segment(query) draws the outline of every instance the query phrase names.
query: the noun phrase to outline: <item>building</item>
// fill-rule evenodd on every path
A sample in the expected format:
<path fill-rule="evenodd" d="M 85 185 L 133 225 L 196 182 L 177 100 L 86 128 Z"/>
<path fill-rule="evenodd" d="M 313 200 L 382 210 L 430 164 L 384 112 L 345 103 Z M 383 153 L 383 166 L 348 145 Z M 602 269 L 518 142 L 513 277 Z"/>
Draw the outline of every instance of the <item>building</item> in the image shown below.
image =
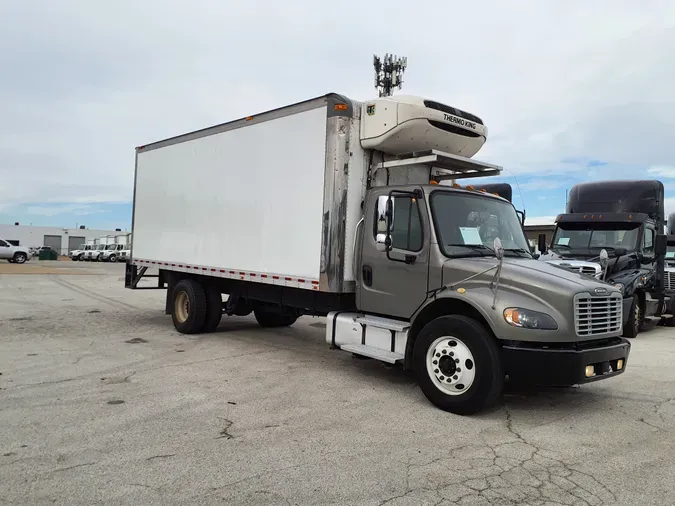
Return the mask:
<path fill-rule="evenodd" d="M 121 229 L 109 230 L 88 229 L 83 227 L 77 228 L 44 227 L 34 226 L 27 226 L 18 224 L 12 225 L 0 224 L 0 238 L 13 244 L 30 248 L 48 246 L 61 255 L 67 255 L 69 251 L 77 248 L 83 244 L 92 243 L 104 237 L 126 236 L 128 232 Z"/>
<path fill-rule="evenodd" d="M 546 242 L 547 246 L 550 245 L 555 231 L 555 224 L 530 224 L 532 225 L 525 224 L 524 227 L 525 234 L 529 244 L 536 248 L 538 245 L 538 238 L 539 234 L 545 234 L 546 238 Z"/>

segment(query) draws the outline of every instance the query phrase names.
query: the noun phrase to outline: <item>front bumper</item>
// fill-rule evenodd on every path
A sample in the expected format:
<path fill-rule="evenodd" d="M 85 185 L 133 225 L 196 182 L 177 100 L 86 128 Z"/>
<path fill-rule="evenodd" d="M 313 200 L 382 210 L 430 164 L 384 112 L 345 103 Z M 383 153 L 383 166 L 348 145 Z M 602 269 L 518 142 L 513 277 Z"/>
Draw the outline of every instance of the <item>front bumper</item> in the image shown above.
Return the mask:
<path fill-rule="evenodd" d="M 599 341 L 555 345 L 542 343 L 509 342 L 502 347 L 502 355 L 506 372 L 510 379 L 531 384 L 546 386 L 567 386 L 592 382 L 616 376 L 623 373 L 626 367 L 631 345 L 628 340 L 616 337 Z M 586 370 L 589 365 L 594 366 L 595 375 L 586 377 Z M 623 366 L 618 370 L 619 360 L 623 360 Z"/>

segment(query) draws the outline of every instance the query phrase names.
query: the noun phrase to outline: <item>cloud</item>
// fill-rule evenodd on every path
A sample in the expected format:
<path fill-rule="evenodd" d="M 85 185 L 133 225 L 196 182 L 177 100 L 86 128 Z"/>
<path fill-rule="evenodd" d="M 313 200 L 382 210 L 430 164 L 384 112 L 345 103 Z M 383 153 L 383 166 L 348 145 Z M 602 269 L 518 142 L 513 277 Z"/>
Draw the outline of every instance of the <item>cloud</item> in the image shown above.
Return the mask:
<path fill-rule="evenodd" d="M 556 216 L 547 216 L 531 217 L 527 216 L 525 221 L 525 225 L 553 225 L 555 222 Z"/>
<path fill-rule="evenodd" d="M 647 170 L 648 173 L 653 175 L 653 177 L 668 178 L 675 178 L 675 166 L 655 166 L 657 167 L 652 167 Z"/>
<path fill-rule="evenodd" d="M 368 3 L 345 0 L 337 11 L 306 1 L 280 3 L 255 1 L 239 3 L 204 0 L 189 3 L 121 0 L 113 3 L 62 0 L 58 2 L 1 2 L 0 7 L 0 118 L 0 212 L 17 214 L 22 206 L 52 203 L 101 205 L 131 201 L 135 146 L 334 91 L 362 100 L 373 96 L 371 54 L 388 51 L 408 55 L 409 63 L 402 92 L 431 97 L 482 116 L 490 130 L 488 141 L 476 158 L 501 165 L 522 179 L 529 213 L 552 214 L 559 210 L 528 196 L 571 180 L 626 178 L 672 163 L 671 141 L 675 134 L 675 103 L 672 92 L 675 64 L 668 51 L 675 46 L 675 3 L 657 0 L 648 8 L 628 0 L 571 3 L 560 0 L 452 4 L 427 0 L 411 4 L 398 0 Z M 429 15 L 438 20 L 464 20 L 452 26 L 452 40 L 445 31 L 412 21 Z M 457 41 L 471 41 L 459 48 Z M 650 172 L 655 177 L 672 177 Z"/>
<path fill-rule="evenodd" d="M 54 216 L 63 215 L 86 216 L 94 214 L 104 213 L 106 211 L 91 204 L 57 204 L 55 205 L 29 205 L 22 208 L 23 212 L 29 215 L 40 216 Z"/>
<path fill-rule="evenodd" d="M 524 190 L 541 190 L 563 188 L 569 185 L 569 180 L 551 179 L 545 178 L 540 179 L 531 179 L 527 182 L 523 183 L 520 183 L 520 188 Z"/>

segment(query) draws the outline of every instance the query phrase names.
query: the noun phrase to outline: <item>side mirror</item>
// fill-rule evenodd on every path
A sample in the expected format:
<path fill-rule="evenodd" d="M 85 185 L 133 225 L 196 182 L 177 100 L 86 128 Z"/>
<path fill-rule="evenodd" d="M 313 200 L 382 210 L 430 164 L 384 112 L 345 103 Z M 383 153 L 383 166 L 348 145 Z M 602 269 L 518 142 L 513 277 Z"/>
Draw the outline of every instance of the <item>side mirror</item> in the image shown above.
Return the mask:
<path fill-rule="evenodd" d="M 493 248 L 495 252 L 497 259 L 501 261 L 503 259 L 504 253 L 504 249 L 500 240 L 499 237 L 496 237 L 493 242 Z"/>
<path fill-rule="evenodd" d="M 376 238 L 377 250 L 381 252 L 389 252 L 392 248 L 391 232 L 394 218 L 394 198 L 384 195 L 378 197 L 377 206 L 377 231 Z"/>
<path fill-rule="evenodd" d="M 545 254 L 547 250 L 546 237 L 547 236 L 543 233 L 542 233 L 538 235 L 538 250 L 541 254 Z"/>
<path fill-rule="evenodd" d="M 616 257 L 618 257 L 623 256 L 627 254 L 627 249 L 622 247 L 616 247 L 614 251 Z"/>
<path fill-rule="evenodd" d="M 665 256 L 667 249 L 667 236 L 664 234 L 657 234 L 655 238 L 655 242 L 654 246 L 655 250 L 655 256 Z"/>
<path fill-rule="evenodd" d="M 385 252 L 387 251 L 386 244 L 386 234 L 382 233 L 378 233 L 376 236 L 376 245 L 377 251 L 381 252 Z"/>

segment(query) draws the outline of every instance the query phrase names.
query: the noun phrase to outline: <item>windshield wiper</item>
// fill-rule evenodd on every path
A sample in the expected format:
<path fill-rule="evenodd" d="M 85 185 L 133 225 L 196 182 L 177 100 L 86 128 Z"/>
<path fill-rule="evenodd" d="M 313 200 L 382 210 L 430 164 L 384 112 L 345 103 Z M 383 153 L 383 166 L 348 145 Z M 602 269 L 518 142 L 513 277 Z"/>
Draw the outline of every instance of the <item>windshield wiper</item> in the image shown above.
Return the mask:
<path fill-rule="evenodd" d="M 504 251 L 507 252 L 520 253 L 524 253 L 528 255 L 529 256 L 531 256 L 531 252 L 525 249 L 521 248 L 505 248 Z"/>
<path fill-rule="evenodd" d="M 462 247 L 470 249 L 479 253 L 483 256 L 496 255 L 493 249 L 484 245 L 459 244 L 450 244 L 446 247 Z"/>
<path fill-rule="evenodd" d="M 572 249 L 569 245 L 563 244 L 554 244 L 550 249 L 564 248 L 568 249 Z"/>

